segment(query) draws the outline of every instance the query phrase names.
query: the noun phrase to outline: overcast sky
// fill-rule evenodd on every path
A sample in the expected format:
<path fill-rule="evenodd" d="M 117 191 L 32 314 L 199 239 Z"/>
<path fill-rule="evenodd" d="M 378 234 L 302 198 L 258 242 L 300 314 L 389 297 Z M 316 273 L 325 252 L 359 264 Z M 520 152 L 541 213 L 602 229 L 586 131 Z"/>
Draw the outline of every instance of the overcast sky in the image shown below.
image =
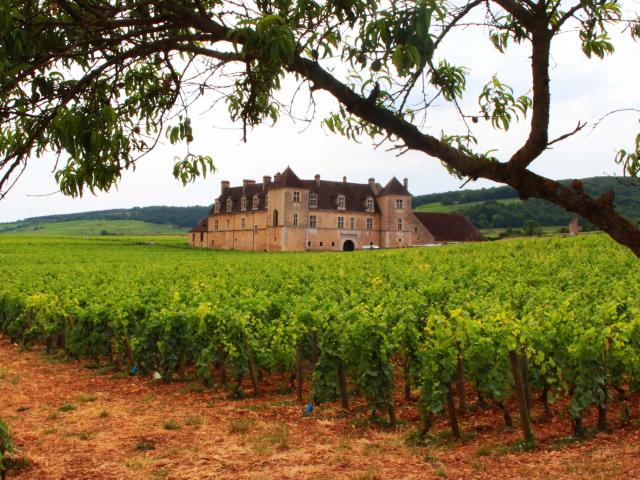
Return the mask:
<path fill-rule="evenodd" d="M 125 172 L 118 188 L 108 192 L 73 200 L 60 194 L 46 195 L 57 190 L 52 172 L 55 161 L 51 156 L 30 161 L 26 172 L 6 199 L 0 203 L 0 221 L 8 221 L 41 215 L 154 205 L 170 205 L 181 206 L 210 204 L 219 193 L 221 179 L 238 185 L 245 177 L 261 181 L 262 175 L 272 175 L 290 165 L 301 178 L 312 178 L 317 172 L 323 179 L 338 180 L 345 174 L 350 181 L 365 183 L 370 176 L 384 185 L 392 176 L 409 179 L 409 190 L 415 195 L 458 189 L 463 182 L 448 174 L 439 161 L 419 153 L 410 152 L 400 157 L 382 147 L 375 150 L 369 140 L 357 144 L 324 130 L 320 125 L 323 115 L 335 109 L 336 102 L 329 95 L 315 94 L 320 109 L 315 122 L 308 126 L 283 117 L 274 127 L 262 126 L 250 132 L 247 144 L 241 142 L 241 131 L 232 125 L 221 109 L 205 113 L 206 105 L 201 104 L 191 112 L 196 138 L 191 151 L 212 155 L 218 172 L 184 187 L 171 175 L 174 156 L 184 154 L 184 147 L 161 145 L 141 161 L 134 172 Z M 616 53 L 604 59 L 585 59 L 575 35 L 570 33 L 555 38 L 553 46 L 551 139 L 572 130 L 579 120 L 594 122 L 609 111 L 624 108 L 640 108 L 640 44 L 631 41 L 628 34 L 614 34 Z M 619 113 L 608 118 L 595 130 L 588 129 L 547 151 L 530 168 L 536 172 L 555 179 L 622 174 L 613 160 L 617 148 L 632 148 L 634 137 L 640 130 L 638 113 Z M 473 107 L 484 84 L 496 73 L 501 81 L 513 86 L 517 95 L 526 93 L 530 87 L 529 52 L 526 45 L 512 47 L 503 56 L 488 44 L 486 31 L 476 29 L 458 32 L 438 53 L 437 59 L 446 56 L 450 62 L 470 68 L 465 106 Z M 503 160 L 508 158 L 527 136 L 528 118 L 505 133 L 497 132 L 480 122 L 474 132 L 480 141 L 479 150 L 499 149 L 494 155 Z M 464 133 L 464 129 L 450 105 L 442 103 L 431 108 L 424 131 L 439 136 L 442 130 L 449 133 Z M 495 185 L 487 181 L 468 183 L 465 189 Z M 637 0 L 629 3 L 635 11 L 640 11 Z M 291 83 L 283 94 L 283 99 L 292 93 Z"/>

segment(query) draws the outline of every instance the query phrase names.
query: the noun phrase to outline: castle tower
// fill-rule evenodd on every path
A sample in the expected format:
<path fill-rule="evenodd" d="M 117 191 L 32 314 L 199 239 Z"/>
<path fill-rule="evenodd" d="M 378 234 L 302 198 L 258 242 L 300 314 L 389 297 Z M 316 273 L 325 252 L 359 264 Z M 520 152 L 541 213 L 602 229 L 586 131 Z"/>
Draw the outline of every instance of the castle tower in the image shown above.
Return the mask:
<path fill-rule="evenodd" d="M 377 200 L 380 211 L 380 227 L 381 247 L 386 248 L 395 248 L 412 245 L 412 233 L 413 223 L 411 203 L 412 195 L 409 193 L 407 179 L 404 180 L 404 184 L 399 182 L 397 178 L 393 177 L 381 191 L 377 194 Z"/>
<path fill-rule="evenodd" d="M 285 251 L 290 250 L 299 251 L 305 249 L 306 231 L 309 207 L 309 190 L 289 166 L 283 172 L 276 175 L 267 192 L 268 213 L 267 218 L 267 242 L 269 251 Z"/>

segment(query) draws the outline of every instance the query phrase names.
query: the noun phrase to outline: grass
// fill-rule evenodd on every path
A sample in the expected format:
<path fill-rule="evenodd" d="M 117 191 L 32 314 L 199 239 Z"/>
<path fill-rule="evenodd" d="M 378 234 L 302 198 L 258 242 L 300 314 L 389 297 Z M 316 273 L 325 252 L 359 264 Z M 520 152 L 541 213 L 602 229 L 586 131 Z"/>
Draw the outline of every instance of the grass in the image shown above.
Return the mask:
<path fill-rule="evenodd" d="M 109 414 L 106 410 L 103 410 L 98 414 L 98 418 L 106 418 L 110 415 Z"/>
<path fill-rule="evenodd" d="M 68 403 L 64 404 L 58 409 L 61 412 L 67 412 L 74 411 L 78 408 L 75 405 Z"/>
<path fill-rule="evenodd" d="M 155 224 L 133 220 L 75 220 L 71 221 L 11 224 L 13 228 L 0 230 L 0 234 L 18 234 L 52 236 L 101 236 L 102 232 L 106 232 L 110 235 L 123 236 L 152 235 L 179 235 L 186 234 L 188 229 L 179 228 L 168 225 Z"/>
<path fill-rule="evenodd" d="M 383 478 L 379 468 L 374 466 L 370 466 L 364 471 L 356 475 L 353 479 L 360 480 L 382 480 Z"/>
<path fill-rule="evenodd" d="M 166 421 L 163 425 L 164 429 L 167 430 L 171 431 L 172 430 L 177 430 L 181 428 L 181 427 L 177 422 L 173 421 Z"/>
<path fill-rule="evenodd" d="M 136 450 L 143 451 L 148 451 L 155 450 L 155 442 L 151 440 L 143 439 L 142 439 L 135 446 Z"/>
<path fill-rule="evenodd" d="M 253 423 L 252 420 L 239 418 L 240 419 L 232 419 L 229 423 L 229 432 L 235 434 L 246 434 L 250 431 L 250 427 Z"/>
<path fill-rule="evenodd" d="M 77 401 L 81 403 L 85 403 L 94 402 L 98 399 L 97 395 L 93 394 L 89 394 L 83 393 L 76 398 Z"/>
<path fill-rule="evenodd" d="M 481 205 L 486 201 L 479 201 L 475 202 L 472 202 L 448 205 L 444 205 L 439 202 L 424 204 L 419 206 L 414 209 L 415 212 L 426 212 L 433 213 L 437 212 L 444 213 L 451 213 L 459 211 L 465 208 Z M 518 198 L 510 198 L 506 199 L 502 199 L 496 200 L 497 203 L 502 204 L 516 204 L 522 201 Z"/>
<path fill-rule="evenodd" d="M 269 453 L 273 449 L 280 451 L 285 450 L 289 448 L 289 430 L 287 424 L 283 423 L 276 423 L 265 430 L 254 433 L 251 439 L 251 448 L 255 453 L 263 455 Z"/>
<path fill-rule="evenodd" d="M 198 426 L 203 425 L 204 421 L 201 417 L 195 416 L 187 416 L 184 421 L 185 425 L 192 426 Z"/>

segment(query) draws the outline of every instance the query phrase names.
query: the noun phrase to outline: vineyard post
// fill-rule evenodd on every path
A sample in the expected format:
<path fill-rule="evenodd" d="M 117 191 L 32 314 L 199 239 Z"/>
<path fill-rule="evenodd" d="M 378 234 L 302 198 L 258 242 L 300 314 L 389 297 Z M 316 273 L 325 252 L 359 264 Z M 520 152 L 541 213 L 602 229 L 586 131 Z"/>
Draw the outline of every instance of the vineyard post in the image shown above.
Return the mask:
<path fill-rule="evenodd" d="M 227 384 L 227 378 L 225 362 L 225 353 L 223 347 L 219 347 L 218 352 L 218 361 L 220 373 L 221 381 L 222 386 Z"/>
<path fill-rule="evenodd" d="M 535 440 L 530 421 L 529 414 L 526 403 L 526 397 L 524 389 L 523 381 L 518 363 L 518 356 L 516 350 L 509 350 L 508 355 L 514 381 L 516 393 L 521 419 L 521 424 L 524 435 L 525 443 L 532 446 L 535 445 Z"/>
<path fill-rule="evenodd" d="M 301 342 L 299 339 L 296 344 L 296 377 L 297 401 L 301 403 L 303 399 L 303 389 L 302 391 L 303 383 L 302 358 L 302 347 Z"/>
<path fill-rule="evenodd" d="M 405 380 L 404 389 L 404 397 L 406 401 L 411 401 L 411 395 L 410 372 L 410 363 L 409 358 L 407 355 L 404 365 L 404 376 Z"/>
<path fill-rule="evenodd" d="M 526 349 L 526 345 L 521 345 L 521 364 L 523 383 L 525 395 L 526 404 L 528 412 L 530 413 L 531 407 L 531 396 L 529 376 L 528 362 Z"/>
<path fill-rule="evenodd" d="M 460 354 L 457 361 L 457 389 L 459 404 L 459 408 L 461 415 L 466 413 L 465 388 L 464 367 L 463 360 Z"/>
<path fill-rule="evenodd" d="M 311 343 L 312 351 L 311 350 L 312 357 L 312 361 L 315 368 L 316 363 L 317 365 L 319 355 L 318 353 L 317 332 L 314 328 L 311 334 Z"/>
<path fill-rule="evenodd" d="M 344 365 L 341 359 L 338 359 L 337 367 L 339 387 L 342 406 L 344 410 L 349 410 L 349 405 L 347 392 L 346 377 L 345 372 Z"/>
<path fill-rule="evenodd" d="M 248 363 L 251 380 L 255 395 L 260 397 L 261 391 L 259 385 L 257 368 L 254 360 L 253 353 L 248 346 Z"/>
<path fill-rule="evenodd" d="M 447 391 L 447 407 L 449 411 L 450 422 L 453 438 L 460 439 L 460 433 L 457 416 L 454 398 L 453 393 L 452 385 L 449 385 Z"/>

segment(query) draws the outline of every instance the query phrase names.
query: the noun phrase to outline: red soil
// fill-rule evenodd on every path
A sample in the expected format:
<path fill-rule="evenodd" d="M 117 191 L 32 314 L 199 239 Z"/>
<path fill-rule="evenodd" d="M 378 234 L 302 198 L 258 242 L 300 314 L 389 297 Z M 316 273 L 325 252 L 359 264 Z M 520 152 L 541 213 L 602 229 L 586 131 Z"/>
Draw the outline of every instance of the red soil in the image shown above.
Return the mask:
<path fill-rule="evenodd" d="M 355 479 L 492 478 L 512 479 L 591 478 L 640 478 L 640 428 L 635 420 L 640 409 L 638 397 L 630 401 L 634 417 L 629 425 L 621 426 L 615 401 L 608 416 L 611 430 L 579 443 L 562 443 L 572 430 L 563 407 L 554 406 L 556 416 L 545 421 L 537 405 L 532 413 L 538 446 L 534 451 L 521 453 L 512 445 L 520 439 L 519 429 L 505 430 L 499 411 L 478 409 L 461 416 L 462 442 L 448 439 L 446 418 L 439 419 L 434 426 L 434 438 L 427 446 L 410 446 L 405 438 L 418 427 L 416 405 L 397 398 L 400 427 L 394 430 L 368 425 L 366 407 L 357 401 L 349 413 L 343 415 L 336 404 L 324 405 L 311 416 L 302 417 L 303 406 L 296 403 L 294 394 L 283 395 L 274 393 L 284 382 L 283 378 L 267 379 L 267 394 L 259 398 L 230 400 L 226 391 L 219 389 L 199 391 L 196 384 L 181 382 L 166 384 L 141 377 L 119 377 L 86 368 L 82 362 L 58 363 L 36 351 L 25 352 L 0 337 L 0 415 L 12 428 L 17 458 L 28 459 L 31 467 L 8 474 L 11 479 L 130 479 L 153 478 L 190 479 L 282 478 L 308 479 L 351 478 Z M 585 426 L 594 425 L 594 414 L 585 417 Z M 76 410 L 58 411 L 65 404 L 75 405 Z M 517 423 L 517 413 L 512 404 L 510 409 Z"/>

